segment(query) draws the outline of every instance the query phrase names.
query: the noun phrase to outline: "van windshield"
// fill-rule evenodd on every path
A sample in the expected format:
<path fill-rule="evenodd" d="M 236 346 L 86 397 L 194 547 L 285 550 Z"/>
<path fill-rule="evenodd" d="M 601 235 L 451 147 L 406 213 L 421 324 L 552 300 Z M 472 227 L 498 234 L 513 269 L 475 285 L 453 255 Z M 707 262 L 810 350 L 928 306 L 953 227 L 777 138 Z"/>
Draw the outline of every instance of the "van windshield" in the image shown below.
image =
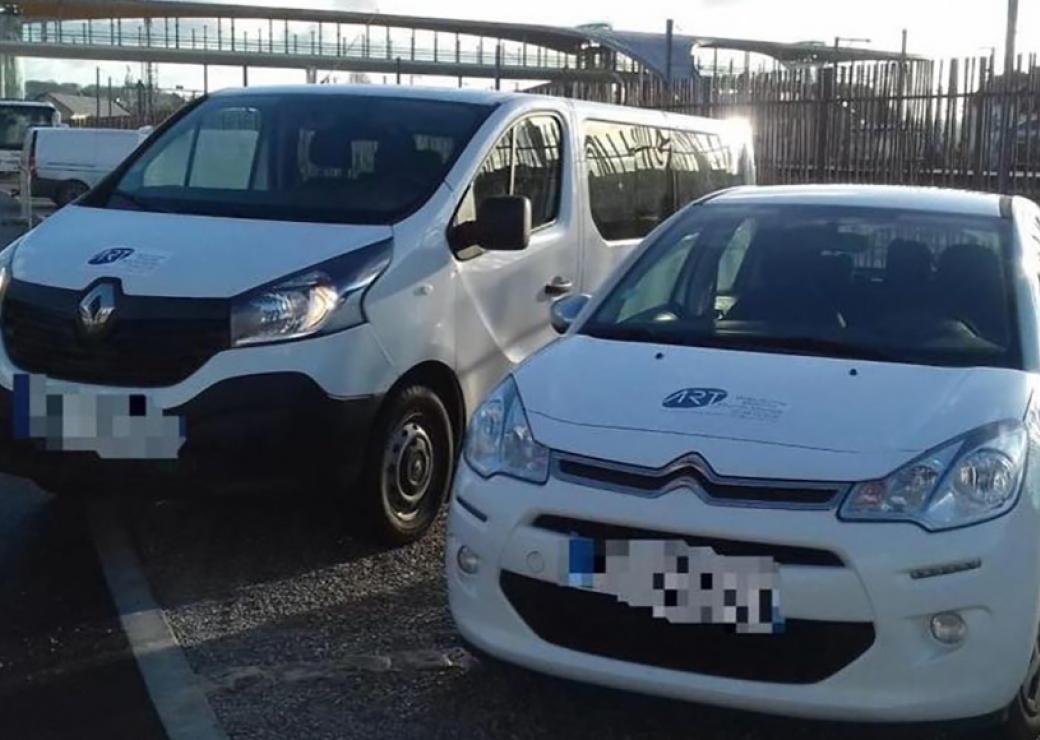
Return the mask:
<path fill-rule="evenodd" d="M 218 96 L 205 101 L 163 132 L 86 205 L 123 209 L 294 221 L 380 224 L 394 222 L 418 208 L 440 184 L 453 162 L 492 109 L 488 106 L 442 101 L 377 96 L 273 94 Z"/>
<path fill-rule="evenodd" d="M 782 205 L 708 204 L 692 209 L 658 237 L 636 261 L 580 331 L 585 334 L 609 339 L 949 366 L 1022 367 L 1013 294 L 1010 221 L 1001 218 L 887 209 Z"/>
<path fill-rule="evenodd" d="M 22 148 L 27 131 L 33 127 L 49 127 L 55 124 L 56 112 L 54 108 L 44 105 L 37 106 L 23 105 L 5 105 L 0 102 L 0 150 L 18 150 Z"/>

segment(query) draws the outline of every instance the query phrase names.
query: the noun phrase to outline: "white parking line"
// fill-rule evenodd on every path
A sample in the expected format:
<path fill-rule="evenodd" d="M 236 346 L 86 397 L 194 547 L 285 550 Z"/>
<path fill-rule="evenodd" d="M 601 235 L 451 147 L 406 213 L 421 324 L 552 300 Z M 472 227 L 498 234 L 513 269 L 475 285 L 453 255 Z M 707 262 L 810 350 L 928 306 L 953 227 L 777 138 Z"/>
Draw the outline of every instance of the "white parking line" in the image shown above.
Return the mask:
<path fill-rule="evenodd" d="M 169 740 L 226 740 L 227 736 L 221 728 L 201 686 L 199 678 L 191 668 L 151 591 L 137 557 L 124 529 L 117 523 L 109 503 L 96 501 L 90 503 L 89 518 L 93 538 L 110 592 L 149 695 Z"/>

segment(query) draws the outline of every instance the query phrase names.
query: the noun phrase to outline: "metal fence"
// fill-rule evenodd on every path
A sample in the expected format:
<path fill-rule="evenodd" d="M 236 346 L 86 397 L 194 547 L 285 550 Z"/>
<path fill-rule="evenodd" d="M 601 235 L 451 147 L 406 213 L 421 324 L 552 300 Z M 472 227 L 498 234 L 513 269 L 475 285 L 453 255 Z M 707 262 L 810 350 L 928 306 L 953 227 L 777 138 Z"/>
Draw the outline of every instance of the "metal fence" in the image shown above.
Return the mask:
<path fill-rule="evenodd" d="M 557 83 L 542 89 L 549 93 L 717 117 L 744 117 L 753 124 L 760 181 L 765 184 L 824 182 L 919 184 L 997 191 L 1004 169 L 1008 191 L 1040 198 L 1040 72 L 1036 55 L 1019 57 L 1011 74 L 998 74 L 992 58 L 864 63 L 740 73 L 727 71 L 670 87 L 650 79 L 615 84 Z"/>

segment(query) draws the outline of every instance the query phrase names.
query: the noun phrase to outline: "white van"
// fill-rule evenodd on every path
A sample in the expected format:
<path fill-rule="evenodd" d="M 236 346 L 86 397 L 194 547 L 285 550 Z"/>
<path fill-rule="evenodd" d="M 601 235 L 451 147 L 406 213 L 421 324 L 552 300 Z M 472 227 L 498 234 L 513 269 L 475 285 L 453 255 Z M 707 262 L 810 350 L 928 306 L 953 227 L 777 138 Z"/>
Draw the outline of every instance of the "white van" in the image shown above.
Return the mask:
<path fill-rule="evenodd" d="M 3 329 L 0 350 L 0 409 L 7 404 L 15 424 L 12 465 L 52 489 L 142 480 L 155 489 L 164 475 L 179 492 L 196 479 L 220 489 L 295 481 L 364 504 L 378 533 L 393 542 L 416 538 L 428 527 L 447 491 L 468 413 L 503 373 L 553 337 L 546 311 L 553 298 L 594 288 L 646 233 L 687 201 L 754 176 L 746 126 L 647 111 L 488 91 L 311 86 L 230 91 L 208 97 L 173 118 L 99 186 L 0 254 Z"/>
<path fill-rule="evenodd" d="M 485 652 L 533 669 L 614 687 L 767 713 L 855 721 L 1000 720 L 1008 738 L 1040 737 L 1040 400 L 1040 208 L 1027 199 L 929 189 L 839 186 L 738 188 L 705 198 L 662 226 L 595 297 L 571 296 L 553 306 L 554 325 L 567 334 L 512 372 L 474 413 L 455 483 L 448 528 L 447 564 L 451 610 L 464 639 Z"/>
<path fill-rule="evenodd" d="M 22 152 L 23 170 L 30 175 L 32 196 L 49 198 L 59 206 L 64 206 L 85 193 L 112 172 L 150 134 L 151 128 L 133 130 L 79 128 L 34 128 L 27 134 Z"/>

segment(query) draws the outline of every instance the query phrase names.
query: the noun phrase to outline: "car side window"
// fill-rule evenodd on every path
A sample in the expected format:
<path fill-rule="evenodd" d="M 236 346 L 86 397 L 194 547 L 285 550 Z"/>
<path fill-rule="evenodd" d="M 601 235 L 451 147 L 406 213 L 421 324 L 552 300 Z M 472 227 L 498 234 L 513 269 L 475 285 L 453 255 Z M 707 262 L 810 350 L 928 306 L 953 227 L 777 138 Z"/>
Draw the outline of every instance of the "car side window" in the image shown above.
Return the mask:
<path fill-rule="evenodd" d="M 510 195 L 526 196 L 531 202 L 532 230 L 550 223 L 559 216 L 562 172 L 562 128 L 558 118 L 550 115 L 533 115 L 520 121 L 503 134 L 481 166 L 461 201 L 452 222 L 452 232 L 465 233 L 468 226 L 475 223 L 479 205 L 487 198 Z M 462 237 L 454 248 L 458 259 L 470 259 L 484 252 L 478 245 L 466 244 L 470 239 Z"/>

